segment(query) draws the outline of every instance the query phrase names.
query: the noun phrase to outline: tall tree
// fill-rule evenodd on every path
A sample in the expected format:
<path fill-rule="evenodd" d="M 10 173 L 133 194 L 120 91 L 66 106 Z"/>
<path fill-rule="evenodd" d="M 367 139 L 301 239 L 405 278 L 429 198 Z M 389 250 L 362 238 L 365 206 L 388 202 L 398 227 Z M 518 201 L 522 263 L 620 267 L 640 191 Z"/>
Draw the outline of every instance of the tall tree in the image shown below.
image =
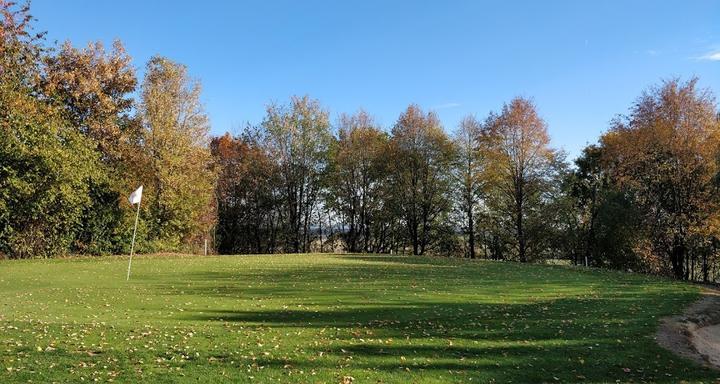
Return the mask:
<path fill-rule="evenodd" d="M 582 257 L 584 265 L 596 264 L 594 259 L 598 236 L 598 218 L 603 192 L 607 183 L 607 177 L 601 164 L 602 149 L 595 145 L 588 145 L 575 161 L 575 170 L 568 177 L 568 193 L 571 197 L 577 210 L 577 227 L 575 232 L 578 237 L 576 253 L 576 265 Z"/>
<path fill-rule="evenodd" d="M 336 204 L 343 218 L 349 224 L 345 241 L 350 252 L 371 251 L 371 237 L 377 214 L 382 207 L 380 196 L 380 189 L 385 178 L 385 165 L 384 156 L 387 152 L 387 135 L 377 127 L 370 116 L 362 110 L 354 115 L 342 115 L 339 121 L 338 140 L 332 152 L 329 188 L 332 203 Z"/>
<path fill-rule="evenodd" d="M 314 210 L 318 208 L 319 199 L 328 165 L 328 154 L 332 139 L 327 111 L 321 108 L 319 102 L 306 96 L 291 98 L 290 106 L 270 105 L 262 125 L 268 137 L 269 150 L 272 157 L 277 162 L 283 190 L 283 212 L 285 227 L 286 250 L 293 252 L 308 251 L 310 246 L 311 228 Z"/>
<path fill-rule="evenodd" d="M 87 180 L 95 175 L 97 160 L 91 142 L 74 130 L 63 117 L 60 110 L 47 103 L 39 94 L 38 85 L 44 51 L 41 45 L 41 35 L 33 33 L 28 6 L 16 6 L 13 2 L 0 1 L 0 254 L 15 258 L 46 257 L 67 252 L 81 222 L 82 211 L 89 203 Z"/>
<path fill-rule="evenodd" d="M 608 170 L 604 164 L 604 147 L 590 144 L 575 161 L 575 169 L 567 175 L 565 182 L 567 197 L 571 201 L 573 214 L 571 220 L 576 220 L 575 226 L 568 229 L 565 235 L 565 243 L 574 247 L 572 251 L 576 263 L 608 268 L 642 270 L 643 266 L 634 253 L 633 248 L 642 235 L 641 224 L 638 219 L 638 212 L 630 198 L 630 194 L 626 193 L 611 182 Z"/>
<path fill-rule="evenodd" d="M 458 205 L 463 218 L 463 229 L 467 237 L 467 255 L 471 258 L 476 258 L 476 224 L 482 188 L 482 153 L 479 147 L 479 138 L 482 124 L 472 116 L 467 116 L 461 121 L 454 140 L 457 151 L 454 168 L 458 195 Z"/>
<path fill-rule="evenodd" d="M 504 105 L 500 114 L 491 114 L 484 126 L 481 138 L 484 155 L 487 159 L 487 176 L 493 180 L 493 188 L 497 189 L 496 207 L 506 218 L 511 218 L 511 222 L 518 259 L 522 262 L 528 261 L 528 248 L 536 238 L 530 225 L 537 218 L 538 208 L 543 202 L 542 195 L 547 189 L 547 183 L 555 171 L 556 152 L 549 147 L 549 137 L 546 124 L 538 114 L 533 102 L 524 98 L 516 98 Z"/>
<path fill-rule="evenodd" d="M 275 251 L 279 217 L 278 176 L 276 165 L 271 158 L 260 138 L 252 131 L 247 131 L 244 135 L 234 138 L 227 134 L 212 140 L 211 147 L 219 173 L 216 194 L 218 205 L 217 244 L 219 252 L 235 254 L 240 253 L 271 253 Z"/>
<path fill-rule="evenodd" d="M 392 130 L 390 167 L 392 188 L 392 201 L 397 213 L 403 219 L 408 238 L 412 246 L 413 254 L 421 255 L 436 245 L 447 232 L 447 217 L 451 208 L 449 194 L 451 186 L 450 170 L 454 156 L 454 149 L 451 141 L 443 130 L 436 115 L 431 112 L 425 113 L 417 105 L 410 105 L 400 116 Z"/>
<path fill-rule="evenodd" d="M 606 166 L 614 183 L 633 197 L 633 203 L 641 209 L 644 224 L 649 233 L 649 241 L 654 253 L 664 256 L 675 278 L 689 278 L 690 250 L 693 237 L 707 230 L 717 215 L 717 191 L 714 183 L 718 170 L 718 133 L 720 129 L 714 97 L 709 91 L 697 88 L 697 79 L 693 78 L 686 82 L 675 79 L 663 82 L 661 86 L 652 88 L 642 94 L 627 116 L 622 116 L 615 120 L 610 130 L 600 138 L 604 150 Z"/>
<path fill-rule="evenodd" d="M 213 188 L 215 178 L 209 146 L 209 121 L 200 102 L 200 83 L 189 78 L 186 67 L 166 58 L 155 56 L 148 62 L 142 90 L 142 102 L 140 108 L 145 129 L 144 140 L 145 149 L 150 159 L 151 173 L 148 177 L 146 208 L 151 218 L 149 234 L 153 239 L 161 241 L 163 247 L 177 247 L 206 235 L 213 221 Z"/>
<path fill-rule="evenodd" d="M 76 49 L 67 41 L 58 52 L 45 58 L 45 69 L 42 81 L 42 91 L 63 113 L 64 118 L 78 131 L 89 138 L 100 155 L 101 170 L 96 177 L 88 181 L 93 204 L 85 210 L 82 229 L 74 243 L 74 251 L 86 253 L 102 253 L 121 252 L 129 234 L 124 223 L 135 217 L 132 209 L 123 210 L 119 204 L 120 196 L 128 190 L 136 187 L 138 158 L 143 153 L 140 148 L 141 126 L 135 117 L 131 115 L 134 101 L 132 95 L 135 90 L 137 81 L 131 59 L 120 42 L 116 41 L 111 52 L 106 52 L 101 43 L 89 44 L 85 49 Z"/>

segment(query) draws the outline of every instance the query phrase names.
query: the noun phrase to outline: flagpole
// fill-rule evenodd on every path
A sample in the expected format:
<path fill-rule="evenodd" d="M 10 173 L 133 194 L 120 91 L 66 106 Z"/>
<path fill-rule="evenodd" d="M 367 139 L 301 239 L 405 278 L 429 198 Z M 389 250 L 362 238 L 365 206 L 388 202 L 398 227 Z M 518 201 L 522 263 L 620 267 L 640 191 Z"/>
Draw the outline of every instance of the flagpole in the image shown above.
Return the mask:
<path fill-rule="evenodd" d="M 130 276 L 132 259 L 134 251 L 134 246 L 136 235 L 140 209 L 141 201 L 138 201 L 138 206 L 137 210 L 135 223 L 132 240 L 131 247 L 130 257 L 128 267 L 127 276 L 126 281 L 129 281 Z"/>

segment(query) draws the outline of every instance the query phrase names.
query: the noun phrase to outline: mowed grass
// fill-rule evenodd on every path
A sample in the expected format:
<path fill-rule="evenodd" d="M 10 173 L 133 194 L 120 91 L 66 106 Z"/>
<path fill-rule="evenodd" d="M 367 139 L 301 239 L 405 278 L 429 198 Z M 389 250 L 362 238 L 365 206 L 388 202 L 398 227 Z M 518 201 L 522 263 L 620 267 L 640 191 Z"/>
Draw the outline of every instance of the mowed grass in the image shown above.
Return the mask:
<path fill-rule="evenodd" d="M 562 267 L 433 258 L 324 255 L 297 255 L 201 257 L 160 256 L 135 258 L 131 282 L 125 282 L 126 257 L 66 260 L 0 261 L 0 382 L 145 382 L 339 383 L 353 378 L 355 383 L 402 383 L 495 382 L 499 383 L 614 382 L 715 382 L 720 374 L 670 354 L 656 345 L 653 337 L 661 317 L 678 313 L 700 295 L 695 286 L 639 275 Z"/>

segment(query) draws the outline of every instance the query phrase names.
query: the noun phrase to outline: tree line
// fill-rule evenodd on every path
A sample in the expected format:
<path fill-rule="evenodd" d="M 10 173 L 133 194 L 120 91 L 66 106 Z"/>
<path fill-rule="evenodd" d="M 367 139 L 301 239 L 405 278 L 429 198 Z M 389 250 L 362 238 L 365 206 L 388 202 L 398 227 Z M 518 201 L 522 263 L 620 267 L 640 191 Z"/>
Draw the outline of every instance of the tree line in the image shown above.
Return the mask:
<path fill-rule="evenodd" d="M 528 262 L 565 258 L 575 264 L 669 275 L 681 279 L 711 281 L 718 280 L 718 226 L 720 115 L 712 92 L 699 87 L 697 78 L 665 80 L 643 92 L 624 115 L 618 115 L 596 144 L 588 145 L 573 162 L 551 145 L 547 126 L 532 99 L 517 97 L 482 118 L 467 115 L 449 135 L 435 113 L 413 104 L 407 107 L 390 127 L 382 127 L 363 109 L 333 120 L 318 100 L 304 96 L 269 105 L 262 121 L 234 135 L 209 136 L 210 123 L 200 101 L 201 84 L 189 76 L 186 67 L 160 55 L 149 59 L 141 82 L 120 41 L 107 51 L 99 42 L 78 49 L 69 43 L 49 47 L 42 35 L 34 32 L 28 6 L 0 1 L 0 254 L 10 258 L 47 257 L 65 254 L 127 253 L 133 212 L 124 197 L 141 183 L 145 188 L 138 239 L 141 252 L 194 251 L 207 238 L 219 254 L 254 253 L 342 252 L 440 255 Z"/>
<path fill-rule="evenodd" d="M 573 163 L 568 162 L 564 153 L 551 147 L 546 124 L 531 99 L 515 98 L 481 120 L 471 115 L 462 120 L 453 135 L 448 135 L 435 114 L 411 104 L 388 130 L 378 126 L 366 111 L 340 116 L 334 126 L 318 101 L 305 97 L 293 97 L 287 105 L 270 105 L 262 124 L 248 127 L 239 135 L 212 138 L 211 149 L 219 171 L 216 193 L 218 203 L 217 246 L 220 253 L 347 252 L 451 255 L 526 262 L 566 258 L 576 264 L 670 275 L 680 279 L 716 281 L 718 273 L 718 202 L 720 182 L 720 116 L 712 92 L 698 87 L 696 77 L 686 81 L 673 78 L 643 92 L 625 115 L 618 115 L 596 144 L 588 145 Z"/>
<path fill-rule="evenodd" d="M 532 100 L 516 98 L 482 122 L 471 116 L 463 120 L 454 137 L 448 135 L 435 114 L 412 104 L 401 114 L 388 133 L 364 111 L 340 116 L 334 127 L 329 123 L 329 115 L 318 102 L 307 97 L 292 97 L 287 105 L 271 105 L 262 123 L 234 137 L 229 134 L 211 139 L 211 149 L 219 170 L 216 190 L 218 205 L 217 245 L 221 253 L 259 253 L 329 251 L 340 249 L 353 252 L 428 254 L 449 254 L 524 261 L 559 256 L 561 252 L 550 243 L 558 236 L 562 219 L 558 205 L 563 194 L 562 185 L 569 173 L 563 154 L 550 147 L 546 124 L 538 115 Z"/>

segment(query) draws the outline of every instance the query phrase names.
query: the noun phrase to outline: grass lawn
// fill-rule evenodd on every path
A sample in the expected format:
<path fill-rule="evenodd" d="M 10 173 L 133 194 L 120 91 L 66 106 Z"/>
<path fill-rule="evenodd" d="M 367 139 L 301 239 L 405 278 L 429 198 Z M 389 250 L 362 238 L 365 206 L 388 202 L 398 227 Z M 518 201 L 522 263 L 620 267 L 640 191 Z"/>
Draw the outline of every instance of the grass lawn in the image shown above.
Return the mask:
<path fill-rule="evenodd" d="M 699 296 L 697 287 L 647 276 L 562 267 L 425 258 L 330 255 L 279 255 L 267 256 L 185 257 L 174 256 L 136 257 L 131 282 L 125 282 L 126 257 L 64 260 L 0 261 L 0 383 L 105 381 L 126 382 L 266 382 L 339 383 L 351 376 L 355 383 L 400 383 L 495 382 L 500 383 L 613 382 L 715 382 L 720 374 L 676 357 L 657 346 L 653 339 L 660 317 L 678 313 Z"/>

